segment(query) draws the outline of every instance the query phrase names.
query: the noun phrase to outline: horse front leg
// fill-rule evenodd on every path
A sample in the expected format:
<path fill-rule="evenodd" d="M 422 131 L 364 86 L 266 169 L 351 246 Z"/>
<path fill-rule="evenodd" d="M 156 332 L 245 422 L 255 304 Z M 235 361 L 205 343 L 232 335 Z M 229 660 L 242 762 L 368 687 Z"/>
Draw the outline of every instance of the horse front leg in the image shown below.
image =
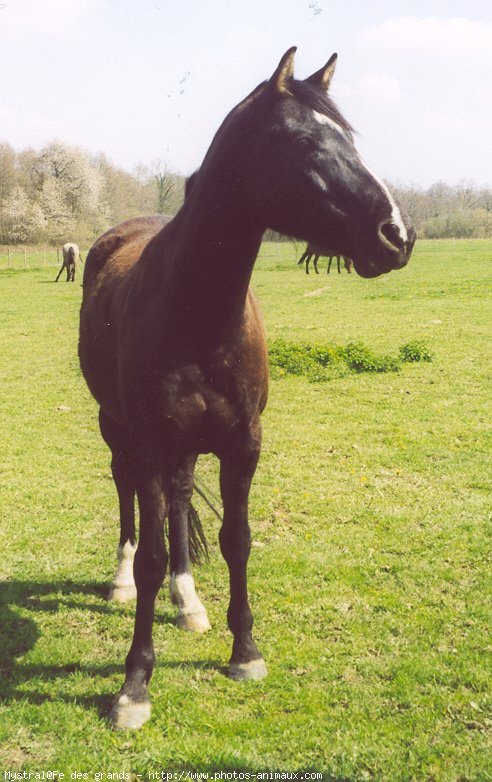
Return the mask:
<path fill-rule="evenodd" d="M 202 633 L 211 629 L 206 610 L 197 596 L 191 569 L 189 547 L 189 529 L 190 505 L 194 484 L 194 470 L 197 454 L 192 454 L 186 458 L 176 471 L 171 480 L 169 490 L 169 532 L 170 566 L 171 577 L 170 582 L 170 594 L 171 602 L 178 607 L 177 624 L 181 629 Z"/>
<path fill-rule="evenodd" d="M 223 524 L 219 535 L 221 550 L 229 568 L 230 582 L 230 602 L 227 616 L 229 627 L 234 637 L 232 654 L 229 665 L 229 676 L 236 680 L 260 679 L 266 676 L 267 670 L 263 659 L 252 637 L 253 616 L 248 601 L 247 578 L 247 566 L 251 545 L 251 538 L 248 520 L 248 500 L 251 483 L 259 457 L 261 441 L 261 427 L 258 419 L 244 432 L 238 432 L 233 445 L 221 458 L 220 482 L 224 511 Z"/>
<path fill-rule="evenodd" d="M 115 728 L 128 729 L 139 729 L 151 716 L 151 706 L 147 687 L 154 669 L 155 658 L 152 637 L 155 599 L 164 579 L 168 558 L 164 540 L 164 521 L 166 513 L 166 504 L 160 476 L 156 476 L 136 486 L 140 513 L 140 528 L 139 541 L 134 563 L 134 574 L 137 592 L 137 602 L 134 632 L 132 644 L 126 660 L 126 677 L 123 686 L 114 702 L 111 714 L 111 720 Z"/>

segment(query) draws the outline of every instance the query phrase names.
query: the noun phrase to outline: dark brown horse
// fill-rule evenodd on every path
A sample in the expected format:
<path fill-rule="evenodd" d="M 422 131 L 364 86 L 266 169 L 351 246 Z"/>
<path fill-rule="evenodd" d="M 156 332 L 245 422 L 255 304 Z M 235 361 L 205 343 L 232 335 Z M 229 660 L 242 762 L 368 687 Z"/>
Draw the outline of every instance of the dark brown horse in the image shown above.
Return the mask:
<path fill-rule="evenodd" d="M 88 256 L 85 270 L 79 351 L 83 374 L 100 407 L 100 429 L 112 452 L 112 469 L 120 501 L 121 529 L 118 570 L 124 591 L 132 593 L 131 562 L 136 548 L 133 568 L 137 597 L 134 637 L 126 662 L 126 679 L 111 712 L 115 726 L 137 728 L 151 716 L 148 686 L 154 665 L 152 630 L 155 598 L 164 578 L 168 562 L 163 527 L 168 516 L 172 600 L 178 605 L 180 625 L 200 632 L 209 628 L 206 612 L 196 594 L 190 568 L 188 536 L 194 468 L 198 454 L 212 452 L 220 459 L 220 485 L 224 512 L 219 545 L 231 573 L 228 622 L 234 638 L 229 673 L 233 679 L 259 679 L 266 674 L 265 664 L 252 636 L 253 619 L 248 600 L 246 568 L 250 550 L 248 495 L 260 452 L 260 415 L 267 401 L 268 375 L 266 345 L 261 313 L 248 284 L 266 227 L 336 250 L 353 258 L 358 273 L 371 278 L 407 264 L 416 234 L 384 184 L 368 170 L 355 149 L 351 129 L 327 95 L 336 57 L 305 81 L 293 80 L 294 47 L 284 55 L 271 79 L 263 83 L 230 112 L 216 134 L 181 210 L 169 224 L 160 217 L 133 219 L 109 231 L 96 242 Z M 137 548 L 134 518 L 134 496 L 138 499 L 140 527 Z"/>
<path fill-rule="evenodd" d="M 328 249 L 323 250 L 311 244 L 308 244 L 305 251 L 300 258 L 297 265 L 305 264 L 305 268 L 306 274 L 309 274 L 309 265 L 312 260 L 316 274 L 319 274 L 318 266 L 319 258 L 322 257 L 328 257 L 327 273 L 330 273 L 333 258 L 336 258 L 337 264 L 337 270 L 340 275 L 341 271 L 341 258 L 343 258 L 344 267 L 350 275 L 351 271 L 352 273 L 353 263 L 349 257 L 338 254 Z"/>

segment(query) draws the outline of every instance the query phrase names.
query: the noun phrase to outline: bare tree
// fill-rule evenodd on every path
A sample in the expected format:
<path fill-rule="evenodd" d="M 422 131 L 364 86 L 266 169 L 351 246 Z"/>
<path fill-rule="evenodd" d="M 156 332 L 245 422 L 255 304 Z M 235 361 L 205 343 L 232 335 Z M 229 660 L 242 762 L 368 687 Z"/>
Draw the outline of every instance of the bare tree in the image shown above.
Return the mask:
<path fill-rule="evenodd" d="M 151 165 L 151 174 L 156 184 L 157 190 L 157 209 L 158 213 L 165 213 L 167 205 L 174 193 L 176 188 L 176 175 L 171 172 L 167 164 L 160 160 L 155 160 Z"/>
<path fill-rule="evenodd" d="M 461 180 L 455 188 L 456 196 L 458 202 L 457 206 L 461 211 L 465 211 L 473 209 L 479 205 L 480 199 L 480 194 L 472 182 L 465 180 Z"/>
<path fill-rule="evenodd" d="M 492 213 L 492 189 L 488 188 L 482 188 L 479 194 L 480 198 L 480 206 L 488 213 Z"/>

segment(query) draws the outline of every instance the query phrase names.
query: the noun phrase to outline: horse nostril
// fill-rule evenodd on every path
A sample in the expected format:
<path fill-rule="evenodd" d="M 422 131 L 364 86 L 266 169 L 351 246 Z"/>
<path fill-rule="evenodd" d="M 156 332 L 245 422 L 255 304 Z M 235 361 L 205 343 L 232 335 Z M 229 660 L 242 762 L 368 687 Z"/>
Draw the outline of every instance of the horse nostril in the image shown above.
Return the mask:
<path fill-rule="evenodd" d="M 379 227 L 378 232 L 381 242 L 395 252 L 400 252 L 405 249 L 405 241 L 402 239 L 399 228 L 392 222 L 383 222 Z"/>

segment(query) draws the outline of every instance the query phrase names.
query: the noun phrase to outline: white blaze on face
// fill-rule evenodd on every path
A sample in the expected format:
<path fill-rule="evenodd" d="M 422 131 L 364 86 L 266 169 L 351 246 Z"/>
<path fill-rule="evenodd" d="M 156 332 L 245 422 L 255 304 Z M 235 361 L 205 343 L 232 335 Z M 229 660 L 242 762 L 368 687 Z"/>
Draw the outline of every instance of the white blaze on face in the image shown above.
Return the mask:
<path fill-rule="evenodd" d="M 330 126 L 347 139 L 346 131 L 337 123 L 332 119 L 326 115 L 320 113 L 314 110 L 313 111 L 313 116 L 320 124 L 324 124 Z"/>
<path fill-rule="evenodd" d="M 399 208 L 394 198 L 388 188 L 382 180 L 367 166 L 358 153 L 357 153 L 360 163 L 378 184 L 385 195 L 389 203 L 391 211 L 391 221 L 399 231 L 402 242 L 408 241 L 408 233 Z M 347 140 L 347 135 L 344 129 L 330 117 L 313 110 L 313 117 L 321 124 L 327 125 L 335 130 Z"/>
<path fill-rule="evenodd" d="M 399 208 L 391 193 L 385 184 L 365 163 L 359 155 L 360 162 L 373 178 L 381 187 L 387 198 L 391 207 L 391 222 L 397 227 L 403 242 L 408 242 L 408 233 Z"/>

